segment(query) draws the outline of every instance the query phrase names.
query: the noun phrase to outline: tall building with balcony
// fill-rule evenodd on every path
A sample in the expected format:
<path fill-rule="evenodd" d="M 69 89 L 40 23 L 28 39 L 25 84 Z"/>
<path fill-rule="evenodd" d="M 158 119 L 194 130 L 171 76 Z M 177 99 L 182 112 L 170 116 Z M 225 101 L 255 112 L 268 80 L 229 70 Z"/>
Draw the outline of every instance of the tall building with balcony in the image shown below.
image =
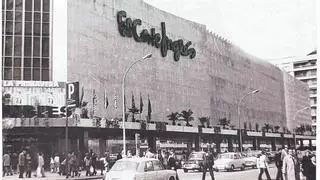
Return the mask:
<path fill-rule="evenodd" d="M 281 69 L 282 69 L 286 71 L 292 76 L 299 80 L 308 84 L 309 88 L 309 97 L 310 101 L 311 113 L 313 123 L 315 123 L 317 119 L 316 115 L 317 105 L 317 56 L 317 52 L 316 50 L 306 55 L 308 56 L 298 57 L 294 57 L 282 59 L 275 60 L 269 61 Z"/>

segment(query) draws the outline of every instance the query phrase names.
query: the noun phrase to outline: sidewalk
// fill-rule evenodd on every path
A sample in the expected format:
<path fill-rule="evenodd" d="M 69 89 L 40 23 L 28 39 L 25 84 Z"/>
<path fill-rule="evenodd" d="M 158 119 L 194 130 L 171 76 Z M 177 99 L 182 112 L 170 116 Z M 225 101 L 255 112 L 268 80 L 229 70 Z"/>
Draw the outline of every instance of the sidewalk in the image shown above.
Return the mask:
<path fill-rule="evenodd" d="M 48 172 L 45 172 L 46 177 L 44 178 L 39 177 L 35 177 L 33 176 L 34 172 L 32 173 L 32 177 L 30 178 L 26 178 L 24 173 L 24 178 L 22 179 L 28 179 L 32 180 L 35 179 L 52 180 L 65 180 L 66 178 L 66 176 L 60 176 L 60 175 L 56 173 L 52 173 L 47 171 Z M 85 176 L 85 171 L 82 171 L 80 177 L 76 177 L 72 178 L 70 177 L 67 179 L 72 180 L 81 180 L 98 179 L 102 179 L 103 177 L 102 175 L 90 176 Z M 17 177 L 20 175 L 16 174 L 12 175 L 14 176 L 6 176 L 1 178 L 4 180 L 21 180 L 21 179 Z"/>

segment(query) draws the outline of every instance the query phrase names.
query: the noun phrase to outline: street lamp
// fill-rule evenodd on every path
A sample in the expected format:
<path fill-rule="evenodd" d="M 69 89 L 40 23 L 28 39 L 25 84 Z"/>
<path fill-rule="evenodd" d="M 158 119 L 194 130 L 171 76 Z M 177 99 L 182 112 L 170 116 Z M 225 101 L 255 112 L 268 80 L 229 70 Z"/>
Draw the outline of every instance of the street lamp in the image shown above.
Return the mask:
<path fill-rule="evenodd" d="M 127 68 L 123 76 L 122 83 L 122 122 L 123 138 L 123 147 L 124 155 L 126 155 L 126 142 L 125 125 L 125 82 L 127 75 L 129 71 L 133 66 L 139 62 L 152 57 L 152 55 L 151 53 L 146 55 L 145 56 L 138 60 L 134 62 L 130 65 L 128 69 Z"/>
<path fill-rule="evenodd" d="M 255 90 L 254 90 L 250 92 L 249 92 L 243 96 L 241 98 L 238 103 L 238 115 L 239 131 L 239 147 L 241 154 L 242 152 L 242 140 L 241 125 L 240 110 L 240 106 L 243 100 L 250 95 L 252 95 L 257 93 L 260 91 L 257 89 Z"/>
<path fill-rule="evenodd" d="M 308 106 L 305 107 L 295 112 L 293 120 L 293 122 L 295 122 L 297 114 L 305 110 L 310 109 L 310 107 Z M 297 151 L 296 146 L 296 130 L 294 130 L 294 141 L 295 151 Z"/>

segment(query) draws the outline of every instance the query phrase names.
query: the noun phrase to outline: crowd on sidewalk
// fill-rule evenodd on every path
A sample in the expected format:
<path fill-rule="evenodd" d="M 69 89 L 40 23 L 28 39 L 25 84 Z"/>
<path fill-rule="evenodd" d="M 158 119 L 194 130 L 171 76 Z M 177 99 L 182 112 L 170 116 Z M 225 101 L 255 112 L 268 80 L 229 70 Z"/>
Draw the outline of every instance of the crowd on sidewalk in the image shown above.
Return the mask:
<path fill-rule="evenodd" d="M 275 156 L 275 164 L 277 168 L 276 180 L 316 180 L 316 156 L 308 150 L 304 151 L 304 155 L 303 155 L 302 159 L 298 158 L 297 153 L 294 149 L 290 149 L 286 148 L 282 149 L 280 148 Z M 268 169 L 269 169 L 268 162 L 265 151 L 262 151 L 260 155 L 257 158 L 257 167 L 260 171 L 258 178 L 258 180 L 262 180 L 262 175 L 265 173 L 267 180 L 271 180 L 271 178 Z"/>

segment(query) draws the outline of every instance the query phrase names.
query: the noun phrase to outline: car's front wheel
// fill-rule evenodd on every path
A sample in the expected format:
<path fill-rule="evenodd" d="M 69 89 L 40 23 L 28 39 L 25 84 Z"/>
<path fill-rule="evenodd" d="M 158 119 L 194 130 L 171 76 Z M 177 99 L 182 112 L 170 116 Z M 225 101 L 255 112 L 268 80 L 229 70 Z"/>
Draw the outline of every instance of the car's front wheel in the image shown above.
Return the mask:
<path fill-rule="evenodd" d="M 186 173 L 188 172 L 188 169 L 186 169 L 182 170 Z"/>
<path fill-rule="evenodd" d="M 231 165 L 230 171 L 234 171 L 235 168 L 234 165 Z"/>
<path fill-rule="evenodd" d="M 176 179 L 172 176 L 168 179 L 170 180 L 174 180 Z"/>
<path fill-rule="evenodd" d="M 244 169 L 245 171 L 245 167 L 244 163 L 241 167 L 242 172 Z"/>

